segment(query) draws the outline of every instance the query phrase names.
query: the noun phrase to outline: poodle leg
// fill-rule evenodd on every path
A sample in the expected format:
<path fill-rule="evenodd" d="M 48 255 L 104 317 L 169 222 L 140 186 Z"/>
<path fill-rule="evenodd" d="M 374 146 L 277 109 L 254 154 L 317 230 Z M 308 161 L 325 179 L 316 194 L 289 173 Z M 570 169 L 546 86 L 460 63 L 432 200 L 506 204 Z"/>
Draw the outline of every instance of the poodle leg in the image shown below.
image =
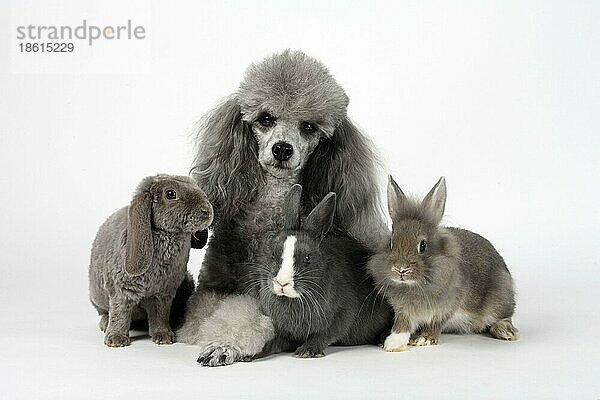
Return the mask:
<path fill-rule="evenodd" d="M 108 324 L 106 330 L 104 343 L 110 347 L 121 347 L 129 345 L 130 341 L 129 336 L 129 328 L 131 320 L 131 314 L 135 304 L 129 300 L 121 299 L 111 298 L 109 302 L 109 313 Z"/>
<path fill-rule="evenodd" d="M 257 299 L 248 295 L 227 295 L 219 294 L 206 290 L 199 289 L 189 300 L 184 326 L 178 331 L 178 339 L 184 342 L 201 346 L 198 362 L 204 366 L 222 366 L 245 360 L 259 353 L 267 342 L 274 337 L 274 329 L 270 319 L 260 313 Z"/>
<path fill-rule="evenodd" d="M 178 342 L 190 344 L 201 344 L 205 339 L 206 335 L 203 331 L 204 324 L 209 317 L 214 314 L 221 301 L 226 295 L 211 291 L 205 291 L 198 289 L 189 297 L 185 310 L 184 321 L 180 328 L 176 332 L 176 338 Z"/>
<path fill-rule="evenodd" d="M 169 320 L 170 310 L 173 296 L 154 296 L 143 300 L 143 306 L 147 313 L 148 317 L 149 333 L 154 343 L 159 344 L 171 344 L 174 342 L 175 336 L 170 327 Z"/>

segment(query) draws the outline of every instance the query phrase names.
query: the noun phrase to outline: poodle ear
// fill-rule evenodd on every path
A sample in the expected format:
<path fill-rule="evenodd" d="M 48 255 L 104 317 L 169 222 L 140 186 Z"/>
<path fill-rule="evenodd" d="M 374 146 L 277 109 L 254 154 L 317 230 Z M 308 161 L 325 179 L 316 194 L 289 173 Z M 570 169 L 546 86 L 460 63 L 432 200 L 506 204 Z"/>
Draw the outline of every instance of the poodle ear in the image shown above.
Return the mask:
<path fill-rule="evenodd" d="M 125 257 L 125 271 L 131 276 L 139 276 L 146 272 L 152 261 L 154 250 L 151 226 L 151 219 L 153 196 L 148 187 L 143 187 L 141 185 L 131 202 L 128 212 L 128 224 L 125 248 L 126 252 Z"/>
<path fill-rule="evenodd" d="M 284 202 L 284 230 L 298 230 L 300 226 L 300 209 L 301 205 L 300 203 L 302 191 L 302 186 L 298 184 L 294 184 L 286 195 Z"/>
<path fill-rule="evenodd" d="M 407 199 L 405 195 L 400 188 L 391 175 L 389 175 L 389 179 L 387 191 L 388 201 L 388 209 L 390 216 L 393 220 L 398 218 L 399 214 L 399 211 L 402 207 L 402 205 Z"/>
<path fill-rule="evenodd" d="M 317 237 L 321 239 L 328 233 L 332 226 L 334 218 L 336 205 L 336 193 L 330 192 L 309 214 L 304 223 L 304 229 L 317 235 Z"/>
<path fill-rule="evenodd" d="M 330 138 L 322 140 L 311 155 L 302 171 L 301 182 L 304 189 L 304 195 L 303 204 L 305 209 L 312 209 L 328 192 L 336 192 L 337 200 L 334 229 L 341 229 L 368 246 L 377 246 L 381 233 L 386 229 L 384 221 L 376 175 L 377 160 L 373 152 L 373 145 L 354 125 L 348 118 L 344 117 Z"/>
<path fill-rule="evenodd" d="M 447 195 L 446 187 L 445 178 L 442 176 L 435 185 L 426 196 L 423 200 L 421 204 L 433 217 L 437 224 L 440 222 L 444 214 Z"/>
<path fill-rule="evenodd" d="M 255 194 L 264 178 L 258 162 L 258 145 L 252 133 L 250 125 L 242 119 L 241 111 L 237 96 L 233 95 L 227 99 L 205 117 L 198 127 L 197 154 L 191 175 L 203 189 L 214 208 L 214 216 L 213 225 L 218 221 L 227 221 L 237 214 L 250 200 Z"/>

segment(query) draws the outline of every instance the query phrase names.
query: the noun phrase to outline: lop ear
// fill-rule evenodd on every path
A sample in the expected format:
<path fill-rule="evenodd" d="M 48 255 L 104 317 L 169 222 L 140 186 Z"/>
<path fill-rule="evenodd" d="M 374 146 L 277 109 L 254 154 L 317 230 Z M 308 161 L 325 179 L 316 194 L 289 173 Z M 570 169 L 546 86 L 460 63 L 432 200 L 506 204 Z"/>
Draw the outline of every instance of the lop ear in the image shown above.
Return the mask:
<path fill-rule="evenodd" d="M 426 196 L 423 200 L 421 204 L 433 217 L 436 223 L 440 222 L 444 214 L 447 195 L 446 187 L 445 178 L 442 176 L 435 185 Z"/>
<path fill-rule="evenodd" d="M 132 276 L 138 276 L 146 272 L 152 261 L 154 251 L 151 227 L 152 195 L 149 190 L 140 188 L 132 200 L 128 212 L 128 222 L 126 244 L 125 271 Z"/>
<path fill-rule="evenodd" d="M 321 239 L 328 233 L 332 226 L 334 219 L 336 204 L 336 194 L 333 192 L 329 192 L 325 197 L 309 214 L 304 223 L 304 229 L 311 232 Z"/>
<path fill-rule="evenodd" d="M 292 187 L 286 195 L 284 202 L 284 229 L 289 230 L 298 230 L 300 226 L 300 204 L 302 191 L 302 187 L 299 183 L 292 186 Z"/>
<path fill-rule="evenodd" d="M 389 175 L 388 186 L 387 190 L 388 204 L 388 211 L 393 221 L 399 217 L 399 212 L 402 208 L 402 204 L 407 200 L 407 198 L 400 188 L 391 175 Z"/>

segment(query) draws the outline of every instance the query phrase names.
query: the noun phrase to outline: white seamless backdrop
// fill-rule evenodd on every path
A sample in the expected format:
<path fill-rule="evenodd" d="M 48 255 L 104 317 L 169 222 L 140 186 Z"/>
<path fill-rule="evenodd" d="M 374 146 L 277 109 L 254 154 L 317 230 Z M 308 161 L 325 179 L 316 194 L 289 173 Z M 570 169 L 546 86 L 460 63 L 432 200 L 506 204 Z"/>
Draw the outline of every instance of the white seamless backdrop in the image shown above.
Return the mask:
<path fill-rule="evenodd" d="M 230 398 L 391 397 L 515 398 L 599 398 L 600 351 L 597 343 L 600 217 L 598 179 L 600 175 L 600 3 L 592 1 L 463 1 L 305 2 L 274 1 L 130 2 L 39 1 L 26 3 L 15 1 L 0 4 L 0 203 L 1 247 L 0 310 L 0 386 L 8 398 L 75 398 L 141 394 L 150 399 L 169 395 Z M 285 48 L 301 49 L 325 63 L 351 98 L 348 114 L 371 138 L 383 161 L 382 190 L 386 172 L 393 174 L 403 189 L 422 195 L 444 174 L 448 182 L 447 224 L 471 229 L 489 238 L 505 258 L 518 286 L 518 308 L 514 321 L 524 336 L 519 343 L 501 343 L 485 337 L 445 335 L 441 346 L 391 355 L 374 348 L 334 349 L 322 360 L 295 360 L 286 355 L 225 368 L 205 369 L 195 364 L 196 349 L 181 344 L 158 348 L 145 338 L 120 351 L 103 347 L 96 316 L 86 297 L 89 249 L 97 228 L 109 214 L 126 203 L 140 178 L 158 172 L 187 174 L 193 158 L 193 125 L 202 115 L 237 87 L 248 63 Z M 72 54 L 20 54 L 15 27 L 31 23 L 43 25 L 78 24 L 84 19 L 99 25 L 123 24 L 129 19 L 146 27 L 146 40 L 79 44 Z M 188 268 L 197 274 L 204 251 L 194 251 Z"/>

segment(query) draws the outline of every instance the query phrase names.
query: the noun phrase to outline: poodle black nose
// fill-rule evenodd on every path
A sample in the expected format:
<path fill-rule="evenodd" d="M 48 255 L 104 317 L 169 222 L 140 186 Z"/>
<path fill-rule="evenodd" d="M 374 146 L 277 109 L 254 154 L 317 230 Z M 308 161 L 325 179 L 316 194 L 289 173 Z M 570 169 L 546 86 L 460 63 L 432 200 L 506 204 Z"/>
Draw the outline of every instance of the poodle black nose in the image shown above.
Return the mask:
<path fill-rule="evenodd" d="M 292 156 L 294 151 L 293 146 L 288 143 L 284 142 L 278 142 L 273 145 L 272 150 L 273 155 L 276 160 L 281 161 L 285 161 L 289 160 Z"/>

